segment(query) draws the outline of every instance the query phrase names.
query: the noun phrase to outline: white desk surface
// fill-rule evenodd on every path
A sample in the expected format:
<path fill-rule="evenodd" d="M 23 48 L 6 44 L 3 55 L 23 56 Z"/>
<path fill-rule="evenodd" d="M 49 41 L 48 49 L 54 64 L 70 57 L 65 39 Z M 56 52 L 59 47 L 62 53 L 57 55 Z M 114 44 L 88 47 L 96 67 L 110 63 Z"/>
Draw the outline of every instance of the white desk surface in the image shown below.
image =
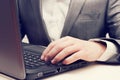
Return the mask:
<path fill-rule="evenodd" d="M 94 64 L 90 65 L 86 67 L 82 68 L 67 72 L 57 75 L 43 79 L 44 80 L 120 80 L 120 64 L 119 66 L 115 66 L 114 64 L 114 66 L 110 65 Z M 0 74 L 0 80 L 15 80 L 4 75 Z"/>

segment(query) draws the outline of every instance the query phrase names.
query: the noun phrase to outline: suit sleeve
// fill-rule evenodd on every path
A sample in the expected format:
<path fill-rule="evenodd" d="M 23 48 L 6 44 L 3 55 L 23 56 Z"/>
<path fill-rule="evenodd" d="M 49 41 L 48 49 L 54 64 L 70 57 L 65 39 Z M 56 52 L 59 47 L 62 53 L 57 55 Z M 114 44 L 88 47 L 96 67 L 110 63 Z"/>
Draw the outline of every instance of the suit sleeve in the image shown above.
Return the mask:
<path fill-rule="evenodd" d="M 104 63 L 113 64 L 120 64 L 120 0 L 109 0 L 108 6 L 107 17 L 107 21 L 108 31 L 110 38 L 103 39 L 109 41 L 113 43 L 114 43 L 117 48 L 117 54 L 115 54 Z"/>

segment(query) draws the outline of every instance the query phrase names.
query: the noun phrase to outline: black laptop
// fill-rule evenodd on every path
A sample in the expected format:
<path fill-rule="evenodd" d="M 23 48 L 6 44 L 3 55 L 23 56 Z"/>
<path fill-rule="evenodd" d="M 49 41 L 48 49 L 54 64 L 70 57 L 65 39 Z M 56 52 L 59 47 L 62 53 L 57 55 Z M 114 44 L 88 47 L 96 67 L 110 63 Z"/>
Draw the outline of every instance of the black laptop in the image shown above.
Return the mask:
<path fill-rule="evenodd" d="M 61 63 L 56 64 L 54 65 L 49 62 L 45 62 L 41 60 L 40 61 L 40 57 L 42 53 L 45 48 L 44 46 L 36 45 L 34 45 L 23 43 L 22 44 L 20 35 L 19 26 L 19 22 L 16 4 L 16 0 L 0 0 L 0 73 L 2 73 L 17 79 L 23 79 L 32 80 L 44 78 L 50 76 L 61 73 L 71 70 L 75 69 L 80 68 L 88 64 L 88 62 L 80 60 L 75 62 L 75 63 L 68 65 L 64 65 Z"/>

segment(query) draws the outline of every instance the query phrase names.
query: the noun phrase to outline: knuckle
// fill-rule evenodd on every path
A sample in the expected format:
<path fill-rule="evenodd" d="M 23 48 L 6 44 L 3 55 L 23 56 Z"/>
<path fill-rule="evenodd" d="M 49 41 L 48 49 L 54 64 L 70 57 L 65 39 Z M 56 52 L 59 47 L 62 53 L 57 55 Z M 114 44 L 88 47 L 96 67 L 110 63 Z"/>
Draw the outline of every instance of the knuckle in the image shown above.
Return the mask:
<path fill-rule="evenodd" d="M 55 57 L 54 60 L 55 62 L 59 62 L 61 60 L 57 57 Z"/>
<path fill-rule="evenodd" d="M 63 49 L 62 45 L 56 45 L 55 48 L 57 50 L 62 50 Z"/>
<path fill-rule="evenodd" d="M 64 37 L 69 40 L 71 37 L 69 36 Z"/>
<path fill-rule="evenodd" d="M 55 42 L 51 42 L 49 46 L 52 47 L 56 46 L 55 45 Z"/>
<path fill-rule="evenodd" d="M 64 40 L 70 40 L 71 37 L 70 36 L 66 36 L 65 38 L 64 36 Z"/>
<path fill-rule="evenodd" d="M 44 57 L 48 57 L 46 58 L 51 59 L 52 56 L 49 54 L 48 54 Z"/>
<path fill-rule="evenodd" d="M 77 55 L 72 58 L 75 59 L 79 60 L 80 58 L 81 57 Z"/>
<path fill-rule="evenodd" d="M 68 50 L 67 48 L 62 51 L 65 53 L 69 53 L 69 48 Z"/>

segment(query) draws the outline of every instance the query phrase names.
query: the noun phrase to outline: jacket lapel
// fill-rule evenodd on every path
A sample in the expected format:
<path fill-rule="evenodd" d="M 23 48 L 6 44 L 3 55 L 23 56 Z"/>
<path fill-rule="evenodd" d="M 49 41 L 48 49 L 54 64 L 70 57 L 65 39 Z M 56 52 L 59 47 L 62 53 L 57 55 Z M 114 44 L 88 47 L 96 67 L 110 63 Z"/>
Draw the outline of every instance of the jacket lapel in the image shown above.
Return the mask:
<path fill-rule="evenodd" d="M 48 35 L 48 34 L 46 30 L 44 22 L 42 18 L 42 11 L 41 13 L 42 9 L 41 6 L 42 8 L 41 3 L 42 3 L 41 0 L 31 0 L 32 7 L 34 14 L 34 16 L 38 26 L 36 26 L 37 28 L 37 30 L 40 36 L 38 37 L 41 39 L 45 41 L 50 42 L 51 41 L 49 36 Z"/>
<path fill-rule="evenodd" d="M 40 0 L 31 0 L 32 8 L 35 15 L 36 18 L 37 16 L 37 19 L 40 18 L 40 13 L 41 15 L 39 7 L 40 3 L 39 5 L 40 1 L 39 3 Z"/>
<path fill-rule="evenodd" d="M 85 0 L 71 0 L 70 6 L 68 12 L 65 22 L 62 34 L 61 33 L 61 37 L 66 36 L 69 32 L 73 25 L 75 20 L 81 11 L 83 6 L 85 2 Z"/>
<path fill-rule="evenodd" d="M 85 0 L 71 0 L 70 6 L 68 12 L 65 22 L 64 27 L 62 32 L 61 37 L 66 36 L 69 32 L 73 25 L 75 20 L 81 11 L 83 6 L 85 2 Z M 41 10 L 39 6 L 41 2 L 41 0 L 31 0 L 32 5 L 33 7 L 34 13 L 37 19 L 38 19 L 37 22 L 40 23 L 40 20 L 39 20 L 42 15 L 42 14 Z M 45 28 L 45 25 L 43 25 L 43 21 L 41 21 L 43 26 L 40 27 L 44 28 L 45 31 L 47 35 L 48 35 L 48 34 Z"/>

